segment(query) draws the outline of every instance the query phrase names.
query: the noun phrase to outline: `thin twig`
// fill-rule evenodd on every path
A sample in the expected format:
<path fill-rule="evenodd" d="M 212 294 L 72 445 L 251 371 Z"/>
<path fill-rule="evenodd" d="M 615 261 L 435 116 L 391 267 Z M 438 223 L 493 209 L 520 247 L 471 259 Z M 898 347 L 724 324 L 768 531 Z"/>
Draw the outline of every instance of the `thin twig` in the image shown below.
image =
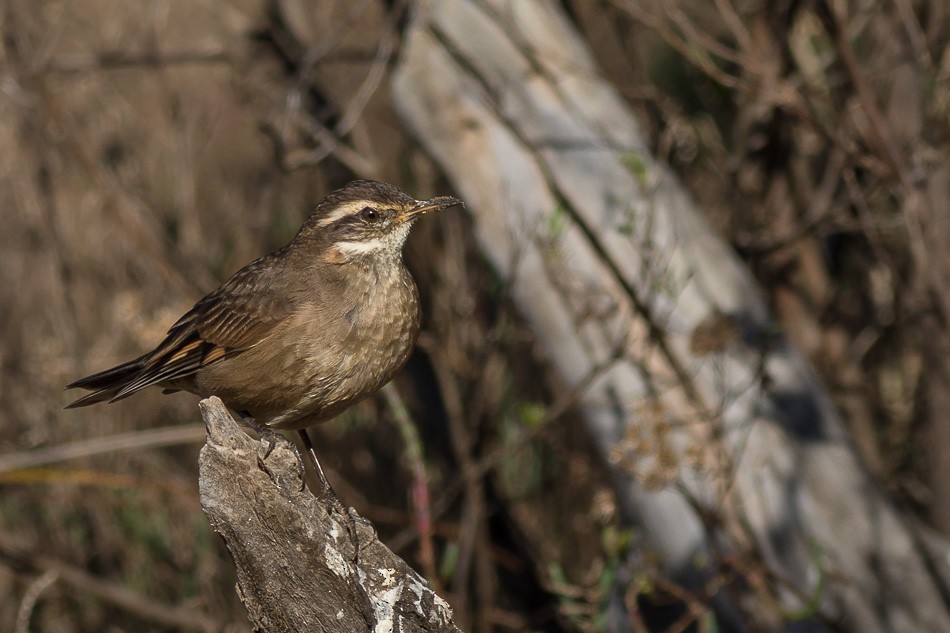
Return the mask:
<path fill-rule="evenodd" d="M 29 626 L 32 614 L 39 599 L 45 591 L 55 583 L 59 578 L 59 573 L 54 570 L 47 570 L 31 583 L 20 602 L 18 610 L 14 629 L 15 633 L 29 633 Z"/>
<path fill-rule="evenodd" d="M 465 491 L 461 525 L 458 542 L 459 554 L 453 576 L 452 586 L 460 598 L 459 603 L 467 606 L 478 601 L 477 597 L 488 600 L 479 587 L 476 601 L 468 598 L 469 587 L 468 583 L 472 565 L 477 564 L 476 552 L 479 548 L 482 524 L 486 517 L 484 488 L 481 475 L 477 475 L 473 458 L 471 437 L 466 430 L 465 410 L 457 384 L 449 369 L 445 355 L 441 350 L 433 349 L 429 353 L 448 421 L 449 433 L 455 458 L 461 466 L 462 476 L 461 481 Z M 481 579 L 486 572 L 483 568 L 477 574 Z M 490 541 L 482 544 L 487 551 Z"/>
<path fill-rule="evenodd" d="M 214 50 L 212 51 L 186 51 L 163 53 L 150 52 L 138 54 L 121 51 L 99 53 L 88 56 L 65 57 L 56 59 L 44 67 L 41 72 L 69 74 L 132 68 L 154 68 L 186 65 L 227 64 L 233 60 L 226 50 Z"/>
<path fill-rule="evenodd" d="M 821 184 L 810 199 L 808 216 L 786 234 L 769 236 L 759 239 L 754 238 L 750 239 L 739 238 L 739 247 L 748 254 L 764 254 L 790 245 L 815 231 L 820 226 L 833 216 L 837 208 L 833 205 L 834 197 L 841 179 L 841 174 L 845 167 L 847 156 L 840 146 L 836 145 L 831 148 Z"/>
<path fill-rule="evenodd" d="M 184 426 L 165 427 L 94 438 L 33 450 L 0 455 L 0 473 L 37 467 L 102 454 L 133 450 L 150 449 L 182 444 L 197 443 L 204 440 L 206 434 L 203 424 L 189 424 Z"/>
<path fill-rule="evenodd" d="M 0 562 L 13 569 L 42 574 L 54 573 L 60 581 L 67 583 L 75 590 L 98 598 L 143 618 L 171 628 L 182 630 L 219 631 L 224 629 L 224 625 L 208 616 L 183 607 L 163 603 L 133 591 L 123 586 L 101 579 L 81 569 L 42 554 L 28 552 L 23 548 L 12 543 L 4 536 L 0 534 Z"/>
<path fill-rule="evenodd" d="M 388 63 L 394 49 L 395 35 L 390 28 L 383 28 L 383 30 L 375 58 L 366 77 L 345 109 L 335 129 L 336 134 L 341 137 L 348 133 L 356 124 L 370 99 L 384 79 Z"/>
<path fill-rule="evenodd" d="M 472 476 L 477 479 L 483 477 L 505 459 L 526 446 L 574 406 L 581 401 L 591 385 L 617 362 L 623 355 L 623 349 L 619 349 L 603 362 L 591 368 L 586 376 L 579 381 L 575 387 L 556 400 L 547 410 L 542 420 L 536 425 L 524 431 L 510 442 L 481 457 L 476 463 Z M 432 507 L 432 518 L 437 518 L 447 511 L 465 485 L 466 477 L 457 478 L 446 486 Z M 402 533 L 391 539 L 390 544 L 394 549 L 405 547 L 414 535 L 408 533 Z"/>
<path fill-rule="evenodd" d="M 705 47 L 694 46 L 692 41 L 686 40 L 671 29 L 664 19 L 641 7 L 638 3 L 631 0 L 611 0 L 612 4 L 632 17 L 655 31 L 665 41 L 685 58 L 691 61 L 701 68 L 710 78 L 724 86 L 738 90 L 743 90 L 745 86 L 741 78 L 729 74 L 718 67 L 711 58 L 713 48 L 724 59 L 738 60 L 735 52 L 709 41 L 705 41 Z M 695 36 L 699 29 L 690 29 Z"/>
<path fill-rule="evenodd" d="M 419 558 L 424 572 L 436 593 L 441 593 L 435 560 L 428 479 L 421 440 L 418 431 L 394 385 L 390 383 L 383 388 L 383 394 L 389 409 L 392 414 L 403 441 L 404 447 L 403 454 L 412 475 L 412 492 L 411 496 L 415 526 L 420 538 Z"/>

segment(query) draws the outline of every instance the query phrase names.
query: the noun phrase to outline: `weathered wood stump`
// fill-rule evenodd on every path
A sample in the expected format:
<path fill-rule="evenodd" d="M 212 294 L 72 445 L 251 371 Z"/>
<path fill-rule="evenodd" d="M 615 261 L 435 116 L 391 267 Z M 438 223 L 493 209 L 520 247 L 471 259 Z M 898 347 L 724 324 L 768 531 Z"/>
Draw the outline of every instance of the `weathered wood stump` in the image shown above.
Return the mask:
<path fill-rule="evenodd" d="M 238 592 L 256 629 L 264 632 L 303 631 L 404 631 L 457 631 L 448 604 L 431 590 L 427 582 L 378 540 L 373 526 L 350 508 L 345 511 L 321 500 L 302 485 L 297 458 L 290 441 L 280 440 L 265 460 L 266 445 L 246 435 L 218 398 L 212 397 L 199 403 L 209 435 L 199 457 L 200 502 L 212 526 L 224 539 L 237 567 Z"/>

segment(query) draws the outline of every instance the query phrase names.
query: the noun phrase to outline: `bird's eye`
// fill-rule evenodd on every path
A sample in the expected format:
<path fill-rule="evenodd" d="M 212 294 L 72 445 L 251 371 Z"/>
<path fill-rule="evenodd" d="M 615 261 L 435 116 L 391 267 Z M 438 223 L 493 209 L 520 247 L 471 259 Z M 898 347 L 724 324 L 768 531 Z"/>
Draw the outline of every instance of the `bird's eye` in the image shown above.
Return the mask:
<path fill-rule="evenodd" d="M 369 222 L 373 223 L 378 222 L 381 218 L 380 213 L 375 209 L 371 207 L 364 207 L 361 211 L 360 216 L 363 220 Z"/>

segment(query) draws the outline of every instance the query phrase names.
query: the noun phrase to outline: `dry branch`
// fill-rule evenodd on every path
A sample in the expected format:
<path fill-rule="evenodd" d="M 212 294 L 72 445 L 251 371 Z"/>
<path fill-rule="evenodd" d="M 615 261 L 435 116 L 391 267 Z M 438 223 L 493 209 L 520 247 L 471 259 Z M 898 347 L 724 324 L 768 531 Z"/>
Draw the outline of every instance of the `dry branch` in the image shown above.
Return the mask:
<path fill-rule="evenodd" d="M 74 597 L 91 597 L 124 610 L 141 618 L 180 631 L 197 631 L 210 632 L 223 630 L 226 625 L 187 607 L 165 603 L 135 591 L 126 586 L 101 578 L 82 569 L 50 556 L 30 551 L 26 546 L 4 535 L 0 535 L 0 564 L 23 573 L 38 576 L 21 603 L 18 614 L 18 629 L 28 630 L 32 613 L 40 593 L 57 584 L 66 585 L 65 591 Z"/>
<path fill-rule="evenodd" d="M 223 536 L 237 568 L 239 594 L 257 630 L 268 632 L 299 631 L 456 631 L 449 605 L 429 588 L 428 583 L 378 540 L 374 528 L 351 508 L 346 515 L 301 487 L 298 464 L 292 444 L 282 440 L 264 460 L 265 447 L 245 434 L 216 397 L 199 403 L 209 436 L 199 458 L 199 483 L 201 503 L 214 529 Z"/>

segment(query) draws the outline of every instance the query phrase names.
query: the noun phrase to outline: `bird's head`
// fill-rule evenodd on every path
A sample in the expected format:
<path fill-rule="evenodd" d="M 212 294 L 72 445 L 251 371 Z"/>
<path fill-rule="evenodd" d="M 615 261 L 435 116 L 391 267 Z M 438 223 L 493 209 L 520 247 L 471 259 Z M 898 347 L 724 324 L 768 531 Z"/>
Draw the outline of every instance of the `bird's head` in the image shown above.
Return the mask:
<path fill-rule="evenodd" d="M 357 180 L 331 193 L 323 199 L 305 223 L 295 239 L 317 239 L 322 247 L 321 260 L 337 265 L 352 262 L 385 262 L 399 257 L 413 222 L 424 214 L 464 203 L 455 197 L 444 196 L 422 201 L 416 200 L 393 185 L 375 181 Z"/>

